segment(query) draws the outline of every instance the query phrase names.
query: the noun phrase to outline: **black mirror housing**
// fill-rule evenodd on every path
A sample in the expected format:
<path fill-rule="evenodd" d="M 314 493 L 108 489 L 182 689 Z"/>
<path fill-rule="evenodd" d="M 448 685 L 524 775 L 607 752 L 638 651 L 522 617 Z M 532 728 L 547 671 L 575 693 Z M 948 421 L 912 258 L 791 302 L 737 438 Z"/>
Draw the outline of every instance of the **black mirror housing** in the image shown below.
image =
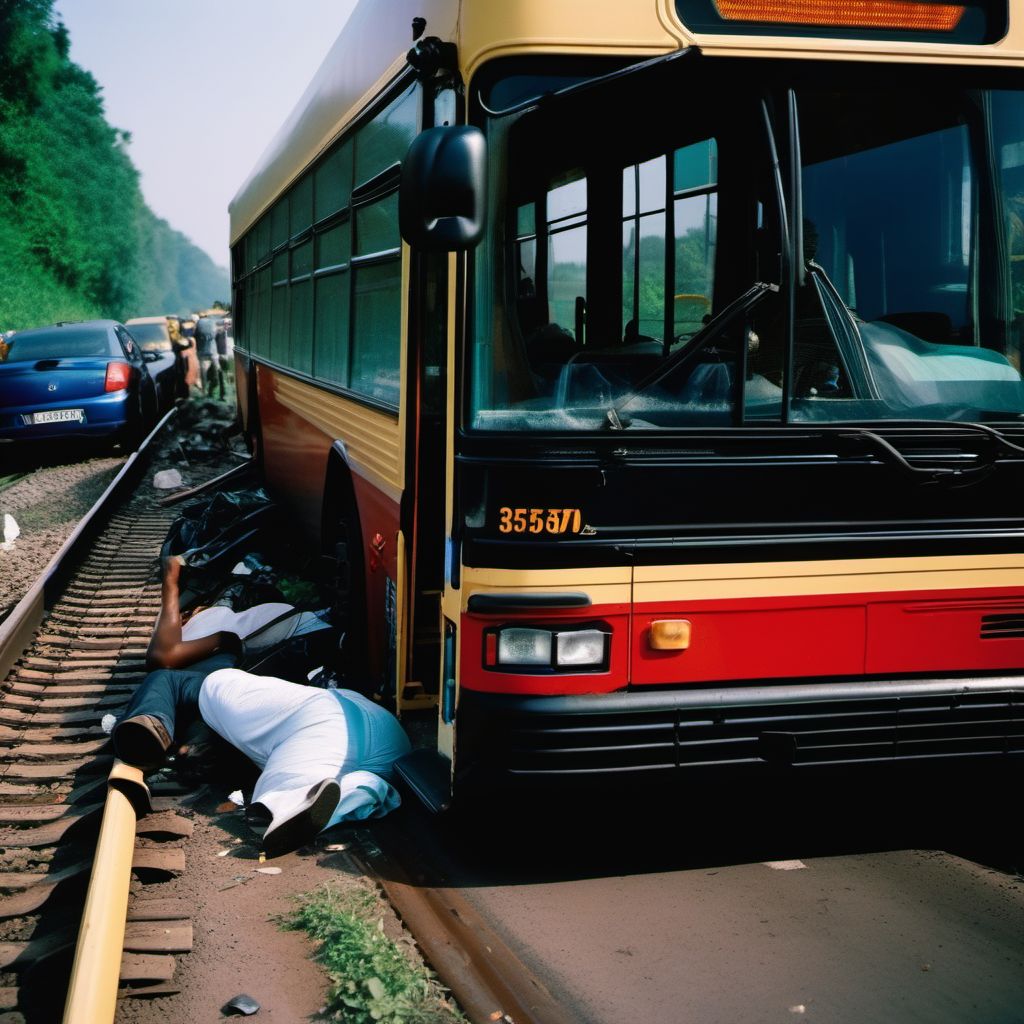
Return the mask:
<path fill-rule="evenodd" d="M 471 249 L 480 241 L 486 227 L 486 143 L 483 133 L 474 126 L 442 126 L 424 130 L 412 143 L 402 164 L 399 209 L 400 233 L 409 245 L 422 251 L 455 252 Z"/>

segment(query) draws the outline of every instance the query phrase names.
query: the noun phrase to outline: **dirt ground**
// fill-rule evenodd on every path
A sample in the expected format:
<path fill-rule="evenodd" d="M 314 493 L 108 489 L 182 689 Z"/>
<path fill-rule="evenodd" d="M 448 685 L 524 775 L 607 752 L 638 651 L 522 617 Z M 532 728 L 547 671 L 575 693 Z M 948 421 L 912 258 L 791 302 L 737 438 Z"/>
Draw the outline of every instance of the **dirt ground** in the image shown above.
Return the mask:
<path fill-rule="evenodd" d="M 125 1024 L 159 1024 L 172 1019 L 202 1023 L 221 1019 L 220 1007 L 243 992 L 261 1003 L 258 1020 L 291 1024 L 313 1018 L 324 1003 L 328 978 L 311 959 L 313 944 L 301 933 L 282 930 L 274 918 L 293 909 L 293 898 L 340 874 L 356 885 L 341 854 L 311 848 L 259 865 L 256 848 L 243 840 L 249 836 L 239 812 L 215 813 L 216 798 L 206 797 L 189 813 L 195 824 L 195 833 L 184 843 L 187 866 L 184 875 L 172 881 L 144 886 L 134 882 L 133 889 L 141 895 L 183 898 L 193 910 L 194 947 L 190 954 L 178 956 L 175 983 L 182 991 L 177 995 L 148 1000 L 130 999 L 120 1001 L 116 1020 Z M 280 874 L 258 873 L 260 866 L 280 868 Z"/>
<path fill-rule="evenodd" d="M 193 820 L 195 833 L 182 843 L 186 857 L 186 872 L 172 881 L 145 885 L 133 881 L 132 892 L 141 897 L 184 899 L 191 908 L 195 943 L 190 953 L 176 956 L 175 986 L 179 993 L 155 998 L 125 998 L 119 1001 L 115 1024 L 162 1024 L 173 1019 L 203 1024 L 224 1019 L 219 1010 L 242 992 L 261 1004 L 258 1020 L 290 1024 L 318 1019 L 328 996 L 329 978 L 314 960 L 316 945 L 302 933 L 282 929 L 279 919 L 297 907 L 297 897 L 323 886 L 373 888 L 350 852 L 358 853 L 362 831 L 342 825 L 297 851 L 261 864 L 241 809 L 231 809 L 225 798 L 228 784 L 211 786 L 186 799 L 180 812 Z M 420 963 L 414 942 L 383 898 L 377 896 L 383 931 L 402 946 L 415 963 Z"/>
<path fill-rule="evenodd" d="M 12 515 L 22 532 L 9 551 L 0 549 L 0 622 L 28 590 L 83 516 L 96 501 L 125 460 L 119 456 L 92 458 L 77 463 L 44 467 L 0 492 L 0 530 L 5 512 Z"/>

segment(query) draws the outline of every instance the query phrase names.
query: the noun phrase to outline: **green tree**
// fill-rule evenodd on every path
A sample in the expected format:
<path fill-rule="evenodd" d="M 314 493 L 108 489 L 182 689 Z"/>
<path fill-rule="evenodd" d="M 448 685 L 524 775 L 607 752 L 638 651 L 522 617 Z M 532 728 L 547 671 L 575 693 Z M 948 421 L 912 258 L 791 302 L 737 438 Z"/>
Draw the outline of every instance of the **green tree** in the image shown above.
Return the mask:
<path fill-rule="evenodd" d="M 138 176 L 126 149 L 130 136 L 107 123 L 100 89 L 93 76 L 70 61 L 68 30 L 53 17 L 53 0 L 0 0 L 0 328 L 30 326 L 55 320 L 102 316 L 125 319 L 133 315 L 179 311 L 209 303 L 213 296 L 227 292 L 227 275 L 180 233 L 152 214 L 142 197 Z"/>

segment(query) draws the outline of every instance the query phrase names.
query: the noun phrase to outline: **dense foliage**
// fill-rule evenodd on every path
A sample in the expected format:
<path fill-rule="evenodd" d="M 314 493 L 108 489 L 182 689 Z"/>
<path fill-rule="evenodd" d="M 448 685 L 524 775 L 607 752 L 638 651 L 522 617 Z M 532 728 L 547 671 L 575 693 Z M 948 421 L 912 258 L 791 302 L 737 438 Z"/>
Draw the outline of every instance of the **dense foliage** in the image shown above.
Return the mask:
<path fill-rule="evenodd" d="M 93 76 L 70 61 L 68 31 L 53 19 L 53 0 L 0 0 L 0 329 L 31 326 L 66 319 L 107 316 L 119 319 L 205 307 L 228 292 L 227 275 L 208 256 L 149 210 L 142 197 L 138 174 L 126 152 L 127 135 L 107 124 L 99 86 Z"/>

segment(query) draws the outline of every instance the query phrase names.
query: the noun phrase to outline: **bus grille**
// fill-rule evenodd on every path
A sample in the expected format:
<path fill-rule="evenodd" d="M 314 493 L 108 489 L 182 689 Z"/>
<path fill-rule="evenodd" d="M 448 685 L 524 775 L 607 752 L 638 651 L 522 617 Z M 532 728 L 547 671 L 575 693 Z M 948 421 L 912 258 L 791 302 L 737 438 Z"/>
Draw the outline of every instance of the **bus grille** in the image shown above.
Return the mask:
<path fill-rule="evenodd" d="M 992 639 L 1017 638 L 1024 637 L 1024 611 L 1014 613 L 1002 614 L 994 614 L 982 616 L 980 634 L 981 640 Z"/>
<path fill-rule="evenodd" d="M 518 775 L 575 775 L 642 772 L 678 772 L 686 769 L 732 765 L 830 765 L 1024 753 L 1024 693 L 1017 691 L 812 702 L 651 711 L 610 715 L 528 715 L 511 712 L 492 733 L 491 753 L 506 771 Z"/>

